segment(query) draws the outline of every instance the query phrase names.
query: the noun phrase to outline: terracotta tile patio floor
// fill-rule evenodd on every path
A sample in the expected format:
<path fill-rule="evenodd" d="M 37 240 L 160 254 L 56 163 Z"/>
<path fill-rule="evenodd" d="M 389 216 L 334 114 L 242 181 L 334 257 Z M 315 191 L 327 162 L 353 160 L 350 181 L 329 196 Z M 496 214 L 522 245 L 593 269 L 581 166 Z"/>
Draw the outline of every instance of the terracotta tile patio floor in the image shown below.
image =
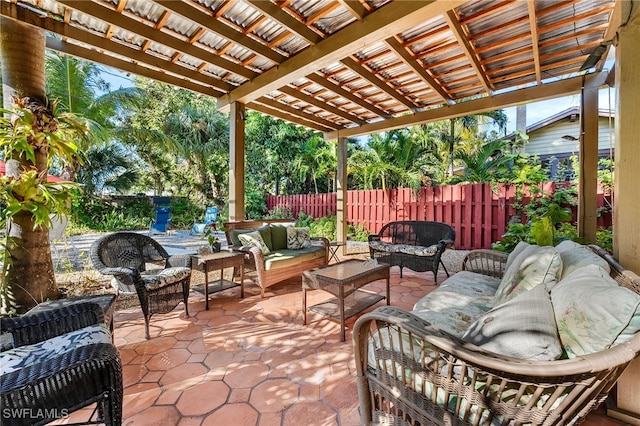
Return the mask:
<path fill-rule="evenodd" d="M 123 425 L 252 425 L 267 426 L 358 425 L 359 421 L 351 331 L 356 318 L 348 319 L 346 342 L 339 342 L 339 323 L 310 312 L 308 326 L 302 326 L 300 280 L 292 279 L 271 287 L 264 299 L 260 298 L 259 288 L 247 279 L 245 299 L 240 299 L 238 287 L 211 295 L 209 312 L 204 309 L 204 296 L 192 289 L 189 307 L 190 317 L 185 317 L 182 303 L 169 314 L 153 316 L 151 322 L 151 340 L 144 340 L 144 323 L 138 306 L 120 311 L 115 314 L 115 342 L 120 351 L 123 365 L 124 391 Z M 405 269 L 403 279 L 399 277 L 398 268 L 392 268 L 391 305 L 410 309 L 418 298 L 435 288 L 431 273 L 416 273 Z M 591 415 L 585 424 L 589 426 L 623 424 L 604 416 L 601 411 Z M 328 293 L 318 290 L 309 293 L 309 305 L 328 299 Z M 384 282 L 378 281 L 366 286 L 369 290 L 383 292 Z M 77 420 L 83 413 L 75 413 L 62 423 Z M 440 281 L 447 277 L 442 271 Z"/>

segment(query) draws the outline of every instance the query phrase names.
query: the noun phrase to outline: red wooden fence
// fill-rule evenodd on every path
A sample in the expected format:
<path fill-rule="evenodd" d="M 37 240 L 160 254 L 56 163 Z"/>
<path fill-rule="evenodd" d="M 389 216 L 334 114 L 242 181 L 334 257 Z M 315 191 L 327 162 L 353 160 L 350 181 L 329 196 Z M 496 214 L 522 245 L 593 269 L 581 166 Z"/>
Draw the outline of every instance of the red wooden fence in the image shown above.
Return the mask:
<path fill-rule="evenodd" d="M 492 242 L 498 241 L 507 229 L 509 220 L 516 212 L 512 206 L 515 201 L 516 189 L 515 185 L 499 184 L 469 184 L 422 188 L 417 195 L 410 189 L 376 190 L 348 190 L 347 215 L 349 224 L 364 224 L 367 230 L 376 234 L 383 225 L 391 221 L 402 220 L 432 220 L 451 224 L 456 230 L 456 249 L 490 248 Z M 268 208 L 283 207 L 291 210 L 296 219 L 300 211 L 315 218 L 329 216 L 336 213 L 336 193 L 324 193 L 281 196 L 268 196 L 267 202 Z M 598 222 L 598 226 L 611 226 L 611 215 L 603 215 Z M 554 183 L 550 182 L 542 186 L 546 194 L 554 190 Z M 602 207 L 605 202 L 604 194 L 598 193 L 598 207 Z M 529 200 L 528 195 L 523 201 L 525 205 Z"/>

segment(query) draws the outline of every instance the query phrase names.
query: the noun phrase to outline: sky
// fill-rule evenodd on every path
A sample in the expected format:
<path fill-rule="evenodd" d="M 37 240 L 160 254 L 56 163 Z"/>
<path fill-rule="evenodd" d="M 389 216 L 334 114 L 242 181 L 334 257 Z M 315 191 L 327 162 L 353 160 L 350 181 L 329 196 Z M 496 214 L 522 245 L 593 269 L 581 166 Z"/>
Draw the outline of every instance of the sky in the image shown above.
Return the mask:
<path fill-rule="evenodd" d="M 548 117 L 571 107 L 580 105 L 580 95 L 573 95 L 540 102 L 535 102 L 527 104 L 527 126 L 529 126 L 543 120 Z M 103 66 L 103 77 L 111 86 L 111 91 L 124 87 L 129 87 L 133 85 L 131 78 L 124 73 L 109 67 Z M 599 109 L 615 109 L 615 90 L 603 89 L 599 93 Z M 508 117 L 507 128 L 507 133 L 515 132 L 516 122 L 516 106 L 503 109 Z"/>

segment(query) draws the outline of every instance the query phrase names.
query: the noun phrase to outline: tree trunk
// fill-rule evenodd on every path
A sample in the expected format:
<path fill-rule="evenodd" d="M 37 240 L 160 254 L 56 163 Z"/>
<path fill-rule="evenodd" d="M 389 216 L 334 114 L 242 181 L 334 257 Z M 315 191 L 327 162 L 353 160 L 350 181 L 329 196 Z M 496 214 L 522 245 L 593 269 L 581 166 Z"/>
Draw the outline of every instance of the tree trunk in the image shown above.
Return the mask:
<path fill-rule="evenodd" d="M 28 212 L 18 212 L 9 225 L 9 237 L 7 271 L 2 283 L 3 291 L 10 296 L 10 306 L 6 306 L 7 301 L 3 299 L 3 309 L 15 307 L 18 312 L 24 312 L 43 300 L 59 298 L 51 255 L 48 229 L 44 227 L 34 228 L 34 216 Z M 3 100 L 5 108 L 11 108 L 15 98 L 30 98 L 26 108 L 36 110 L 36 114 L 47 114 L 45 106 L 45 32 L 17 21 L 0 17 L 0 57 L 2 61 Z M 48 146 L 35 146 L 36 165 L 42 179 L 46 181 Z M 37 119 L 33 125 L 43 127 L 34 131 L 49 129 L 52 124 Z M 18 160 L 22 166 L 28 164 L 26 158 L 20 158 L 19 153 L 10 153 L 8 157 Z M 7 163 L 13 163 L 13 167 L 8 167 L 7 175 L 20 173 L 20 167 L 14 162 Z"/>

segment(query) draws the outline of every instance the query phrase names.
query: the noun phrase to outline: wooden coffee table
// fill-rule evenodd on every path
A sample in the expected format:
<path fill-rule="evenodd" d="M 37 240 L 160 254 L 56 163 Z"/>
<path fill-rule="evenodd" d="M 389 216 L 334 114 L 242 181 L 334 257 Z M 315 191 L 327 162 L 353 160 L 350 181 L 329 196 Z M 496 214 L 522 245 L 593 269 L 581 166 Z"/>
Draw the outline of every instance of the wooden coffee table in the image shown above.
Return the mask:
<path fill-rule="evenodd" d="M 198 270 L 204 272 L 205 276 L 204 290 L 205 292 L 205 310 L 209 310 L 209 298 L 210 288 L 208 277 L 208 272 L 216 270 L 220 270 L 221 277 L 217 284 L 212 284 L 211 292 L 217 292 L 240 285 L 241 288 L 240 293 L 242 299 L 244 296 L 244 254 L 225 251 L 192 256 L 192 269 Z M 231 282 L 225 281 L 223 277 L 224 269 L 231 267 L 235 268 L 240 267 L 240 284 L 233 282 L 233 275 Z"/>
<path fill-rule="evenodd" d="M 304 272 L 302 276 L 302 296 L 303 324 L 307 324 L 307 310 L 311 310 L 339 320 L 341 328 L 340 335 L 341 342 L 345 342 L 345 319 L 357 314 L 381 300 L 386 298 L 386 304 L 390 305 L 390 268 L 388 264 L 357 260 L 350 260 L 344 262 Z M 328 292 L 335 296 L 327 301 L 307 308 L 307 293 L 308 289 L 320 289 Z M 386 279 L 386 297 L 379 294 L 359 289 L 365 285 L 379 279 Z"/>

